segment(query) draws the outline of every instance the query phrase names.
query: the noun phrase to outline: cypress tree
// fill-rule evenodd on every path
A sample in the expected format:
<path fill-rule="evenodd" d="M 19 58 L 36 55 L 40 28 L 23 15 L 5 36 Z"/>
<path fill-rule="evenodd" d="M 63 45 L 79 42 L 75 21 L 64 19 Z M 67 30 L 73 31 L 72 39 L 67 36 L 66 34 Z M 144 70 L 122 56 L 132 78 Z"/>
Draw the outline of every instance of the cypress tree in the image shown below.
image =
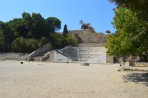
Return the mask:
<path fill-rule="evenodd" d="M 68 33 L 67 25 L 65 23 L 63 31 L 63 35 L 66 36 Z"/>

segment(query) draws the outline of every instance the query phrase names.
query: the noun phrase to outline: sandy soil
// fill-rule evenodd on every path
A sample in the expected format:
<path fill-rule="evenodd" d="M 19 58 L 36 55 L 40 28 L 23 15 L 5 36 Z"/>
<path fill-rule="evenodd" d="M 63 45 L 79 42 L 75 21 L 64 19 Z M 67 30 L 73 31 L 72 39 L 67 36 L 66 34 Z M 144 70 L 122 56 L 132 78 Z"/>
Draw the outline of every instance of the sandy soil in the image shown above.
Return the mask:
<path fill-rule="evenodd" d="M 148 74 L 143 72 L 138 72 L 122 71 L 118 72 L 117 70 L 119 69 L 119 65 L 95 65 L 91 64 L 90 66 L 84 66 L 80 64 L 74 64 L 54 63 L 32 62 L 24 62 L 24 64 L 20 64 L 20 61 L 0 61 L 0 98 L 148 98 Z"/>

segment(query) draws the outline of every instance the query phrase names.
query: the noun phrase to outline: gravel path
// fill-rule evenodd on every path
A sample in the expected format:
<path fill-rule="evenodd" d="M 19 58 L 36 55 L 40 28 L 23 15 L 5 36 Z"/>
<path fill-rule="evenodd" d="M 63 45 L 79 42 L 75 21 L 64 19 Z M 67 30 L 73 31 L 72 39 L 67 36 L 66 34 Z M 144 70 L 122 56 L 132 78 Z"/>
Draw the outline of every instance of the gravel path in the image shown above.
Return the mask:
<path fill-rule="evenodd" d="M 85 66 L 78 64 L 74 64 L 54 63 L 32 62 L 23 62 L 25 63 L 21 65 L 19 61 L 0 61 L 0 98 L 148 98 L 148 74 L 143 72 L 138 72 L 122 71 L 118 72 L 117 70 L 120 68 L 119 65 L 95 65 L 91 64 L 90 66 Z"/>

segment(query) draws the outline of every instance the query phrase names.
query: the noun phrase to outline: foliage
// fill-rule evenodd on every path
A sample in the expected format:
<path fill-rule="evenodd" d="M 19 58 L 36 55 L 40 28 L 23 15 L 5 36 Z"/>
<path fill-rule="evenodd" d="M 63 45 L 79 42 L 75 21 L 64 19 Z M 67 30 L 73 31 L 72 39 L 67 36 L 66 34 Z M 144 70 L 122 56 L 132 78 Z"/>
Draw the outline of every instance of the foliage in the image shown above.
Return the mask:
<path fill-rule="evenodd" d="M 0 30 L 0 51 L 5 51 L 6 47 L 5 40 L 2 32 Z"/>
<path fill-rule="evenodd" d="M 63 46 L 71 45 L 75 45 L 73 46 L 77 45 L 77 40 L 72 38 L 68 33 L 67 27 L 66 23 L 64 26 L 63 35 L 64 37 L 63 42 Z"/>
<path fill-rule="evenodd" d="M 110 34 L 112 32 L 109 30 L 104 31 L 108 34 Z"/>
<path fill-rule="evenodd" d="M 64 46 L 71 45 L 75 45 L 73 46 L 77 45 L 77 40 L 72 38 L 70 35 L 66 35 L 64 38 L 63 43 Z"/>
<path fill-rule="evenodd" d="M 85 21 L 81 20 L 80 19 L 81 29 L 85 29 L 84 30 L 89 28 L 91 24 L 89 23 L 85 23 L 83 22 Z"/>
<path fill-rule="evenodd" d="M 128 54 L 129 53 L 128 48 L 129 47 L 127 43 L 127 40 L 122 38 L 125 38 L 121 35 L 111 34 L 113 35 L 109 35 L 109 37 L 108 37 L 106 46 L 108 49 L 108 53 L 111 55 L 116 55 L 117 57 L 121 57 Z"/>
<path fill-rule="evenodd" d="M 56 33 L 54 33 L 56 34 L 50 34 L 50 38 L 49 39 L 51 43 L 52 43 L 54 48 L 62 48 L 66 46 L 67 45 L 77 45 L 77 40 L 72 38 L 70 35 L 63 36 L 65 35 Z"/>
<path fill-rule="evenodd" d="M 148 5 L 147 7 L 148 3 L 148 0 L 108 0 L 115 3 L 115 5 L 116 3 L 118 7 L 122 7 L 132 10 L 130 11 L 136 12 L 138 17 L 147 21 L 148 21 Z"/>
<path fill-rule="evenodd" d="M 35 50 L 45 44 L 50 43 L 54 46 L 55 49 L 64 47 L 67 45 L 76 45 L 77 43 L 78 42 L 69 35 L 68 34 L 67 25 L 64 26 L 64 28 L 63 35 L 55 32 L 61 28 L 61 22 L 58 18 L 54 17 L 49 17 L 46 19 L 43 18 L 41 14 L 37 13 L 34 13 L 30 14 L 25 12 L 23 13 L 22 14 L 22 18 L 14 18 L 14 19 L 7 22 L 4 22 L 0 21 L 0 52 L 9 52 L 13 51 L 18 52 L 31 52 Z"/>
<path fill-rule="evenodd" d="M 67 25 L 65 23 L 63 31 L 63 35 L 66 36 L 68 33 Z"/>
<path fill-rule="evenodd" d="M 46 19 L 46 20 L 49 25 L 49 30 L 50 32 L 54 32 L 60 29 L 61 27 L 61 21 L 55 17 L 50 17 Z"/>
<path fill-rule="evenodd" d="M 55 31 L 60 29 L 61 27 L 61 21 L 58 19 L 54 17 L 49 17 L 46 19 L 45 19 L 38 13 L 32 13 L 32 15 L 31 15 L 28 13 L 24 12 L 22 15 L 22 18 L 16 18 L 12 20 L 11 20 L 7 23 L 11 28 L 13 31 L 15 35 L 15 38 L 19 37 L 30 38 L 40 39 L 42 36 L 46 37 L 51 33 L 55 32 Z"/>
<path fill-rule="evenodd" d="M 41 47 L 41 43 L 38 41 L 34 39 L 28 39 L 21 37 L 20 38 L 16 38 L 12 43 L 12 49 L 17 52 L 31 52 L 40 47 Z"/>
<path fill-rule="evenodd" d="M 120 36 L 122 36 L 123 39 L 120 39 L 121 44 L 122 46 L 122 42 L 126 43 L 126 48 L 124 47 L 120 47 L 125 50 L 127 54 L 135 54 L 139 55 L 141 61 L 148 61 L 148 43 L 148 11 L 148 0 L 110 0 L 108 1 L 114 2 L 117 6 L 117 8 L 115 10 L 115 15 L 113 24 L 117 30 L 117 34 L 115 34 L 121 38 Z M 114 41 L 113 37 L 110 37 L 107 44 L 107 47 L 111 49 L 107 50 L 112 54 L 114 54 L 111 47 L 110 46 L 111 42 L 113 44 L 112 40 L 113 41 Z M 119 53 L 122 54 L 122 51 Z M 116 50 L 115 48 L 115 50 L 114 53 Z M 124 42 L 123 40 L 124 38 Z"/>
<path fill-rule="evenodd" d="M 110 0 L 108 1 L 114 2 L 119 6 L 126 7 L 137 11 L 140 10 L 146 10 L 148 2 L 147 0 Z"/>
<path fill-rule="evenodd" d="M 92 25 L 89 23 L 85 23 L 83 22 L 85 21 L 81 20 L 80 19 L 81 29 L 85 29 L 83 30 L 88 29 L 93 33 L 95 33 L 95 31 L 93 27 L 89 25 Z"/>
<path fill-rule="evenodd" d="M 0 22 L 0 51 L 10 51 L 11 49 L 11 44 L 14 37 L 13 36 L 13 32 L 12 31 L 6 23 Z"/>
<path fill-rule="evenodd" d="M 64 37 L 62 34 L 54 33 L 56 34 L 50 34 L 50 35 L 49 39 L 52 44 L 54 48 L 62 48 L 63 45 L 62 44 Z"/>
<path fill-rule="evenodd" d="M 66 34 L 65 37 L 61 34 L 55 32 L 61 28 L 61 22 L 58 18 L 54 17 L 49 17 L 46 19 L 43 18 L 41 14 L 37 13 L 34 13 L 30 14 L 25 12 L 23 13 L 22 14 L 22 18 L 14 18 L 14 19 L 7 22 L 4 22 L 0 21 L 0 51 L 5 51 L 5 52 L 9 51 L 22 52 L 31 52 L 35 50 L 43 45 L 47 43 L 51 43 L 54 47 L 55 48 L 61 48 L 65 46 L 66 45 L 72 45 L 76 43 L 76 41 L 71 38 L 67 37 L 68 30 L 66 30 L 67 29 L 67 25 L 65 25 L 65 34 Z"/>
<path fill-rule="evenodd" d="M 147 52 L 148 51 L 148 47 L 147 45 L 148 41 L 147 28 L 145 28 L 145 21 L 141 20 L 137 17 L 137 13 L 135 13 L 132 11 L 128 9 L 122 7 L 118 7 L 120 8 L 115 9 L 115 15 L 113 24 L 117 31 L 115 34 L 110 35 L 107 41 L 106 48 L 107 46 L 109 54 L 114 55 L 121 56 L 131 54 L 139 54 L 143 52 Z"/>

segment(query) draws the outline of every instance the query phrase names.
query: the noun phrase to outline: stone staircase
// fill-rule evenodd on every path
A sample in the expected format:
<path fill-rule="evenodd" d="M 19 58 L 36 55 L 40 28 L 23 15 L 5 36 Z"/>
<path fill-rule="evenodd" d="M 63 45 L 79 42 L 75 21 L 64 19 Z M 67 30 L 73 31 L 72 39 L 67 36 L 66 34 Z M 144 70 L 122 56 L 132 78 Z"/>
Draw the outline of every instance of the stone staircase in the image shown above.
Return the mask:
<path fill-rule="evenodd" d="M 46 61 L 44 62 L 48 61 L 49 57 L 50 57 L 50 53 L 52 52 L 49 51 L 47 52 L 46 52 L 39 56 L 33 57 L 33 60 L 36 61 Z"/>
<path fill-rule="evenodd" d="M 77 48 L 73 48 L 69 46 L 68 46 L 64 48 L 59 50 L 56 50 L 56 52 L 60 53 L 60 54 L 65 56 L 72 60 L 73 61 L 78 61 L 79 60 L 78 57 Z"/>
<path fill-rule="evenodd" d="M 106 53 L 106 49 L 103 47 L 73 47 L 69 46 L 62 49 L 58 50 L 56 50 L 57 53 L 62 55 L 66 57 L 72 61 L 78 61 L 85 62 L 89 60 L 87 59 L 92 59 L 98 57 L 98 56 L 103 54 Z"/>

